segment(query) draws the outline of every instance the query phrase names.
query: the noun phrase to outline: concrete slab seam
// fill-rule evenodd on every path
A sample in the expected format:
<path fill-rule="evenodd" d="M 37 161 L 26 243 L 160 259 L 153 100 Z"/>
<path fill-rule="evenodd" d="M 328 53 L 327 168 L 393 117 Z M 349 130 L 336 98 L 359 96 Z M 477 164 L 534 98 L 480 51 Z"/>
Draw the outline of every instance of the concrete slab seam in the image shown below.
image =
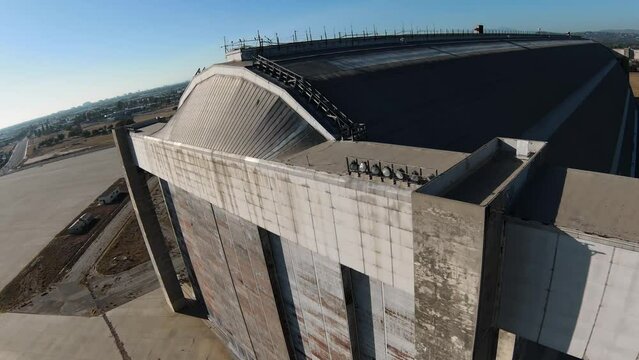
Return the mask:
<path fill-rule="evenodd" d="M 559 234 L 556 234 L 555 239 L 555 246 L 553 258 L 553 263 L 550 276 L 550 280 L 548 286 L 546 294 L 546 299 L 544 305 L 542 320 L 541 320 L 537 337 L 536 342 L 540 341 L 544 323 L 547 312 L 549 300 L 550 300 L 550 292 L 551 292 L 555 269 L 557 265 L 556 263 L 559 244 Z"/>
<path fill-rule="evenodd" d="M 610 277 L 610 275 L 614 261 L 615 252 L 616 248 L 613 247 L 609 265 L 604 286 L 597 310 L 590 333 L 588 339 L 584 348 L 584 352 L 582 355 L 583 357 L 587 353 L 588 349 L 594 330 L 596 327 L 597 322 L 604 298 Z"/>

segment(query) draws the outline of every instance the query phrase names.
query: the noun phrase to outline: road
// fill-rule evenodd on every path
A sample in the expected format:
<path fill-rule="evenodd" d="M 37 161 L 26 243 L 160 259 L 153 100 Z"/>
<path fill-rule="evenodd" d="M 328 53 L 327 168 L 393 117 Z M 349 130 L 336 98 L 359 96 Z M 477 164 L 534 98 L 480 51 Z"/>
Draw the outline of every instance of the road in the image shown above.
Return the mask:
<path fill-rule="evenodd" d="M 28 143 L 28 138 L 26 137 L 16 144 L 10 158 L 6 164 L 0 170 L 0 176 L 6 174 L 10 172 L 14 169 L 25 159 Z"/>

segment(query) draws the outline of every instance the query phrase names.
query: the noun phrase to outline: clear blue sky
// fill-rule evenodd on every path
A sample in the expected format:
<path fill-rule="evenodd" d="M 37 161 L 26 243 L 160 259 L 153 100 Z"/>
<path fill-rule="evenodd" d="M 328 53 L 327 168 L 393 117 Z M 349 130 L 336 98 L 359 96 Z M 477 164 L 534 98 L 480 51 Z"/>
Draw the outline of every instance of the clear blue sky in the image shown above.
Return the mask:
<path fill-rule="evenodd" d="M 0 0 L 0 128 L 80 104 L 129 92 L 187 80 L 197 68 L 223 60 L 223 38 L 252 37 L 259 28 L 261 34 L 272 35 L 277 31 L 282 39 L 289 39 L 295 28 L 303 37 L 304 29 L 310 27 L 318 36 L 325 25 L 328 33 L 352 27 L 358 30 L 375 26 L 379 29 L 404 27 L 469 28 L 478 23 L 494 28 L 504 27 L 525 30 L 542 29 L 561 32 L 589 30 L 639 28 L 639 0 L 502 0 L 479 1 L 475 0 L 351 1 L 255 1 L 233 0 L 220 1 L 64 0 Z"/>

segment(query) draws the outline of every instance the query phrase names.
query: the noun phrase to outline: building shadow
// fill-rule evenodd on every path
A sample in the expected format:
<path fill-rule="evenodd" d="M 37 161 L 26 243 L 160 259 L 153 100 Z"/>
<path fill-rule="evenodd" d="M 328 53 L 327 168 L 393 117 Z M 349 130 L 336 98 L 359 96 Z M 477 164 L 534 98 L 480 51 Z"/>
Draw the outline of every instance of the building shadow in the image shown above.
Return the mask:
<path fill-rule="evenodd" d="M 592 328 L 598 302 L 586 301 L 585 296 L 595 296 L 600 298 L 601 294 L 585 293 L 593 264 L 599 260 L 594 258 L 599 256 L 605 259 L 603 263 L 610 263 L 605 253 L 596 249 L 597 244 L 589 244 L 555 227 L 532 222 L 507 223 L 502 274 L 502 290 L 499 313 L 499 327 L 527 340 L 564 353 L 583 351 Z M 521 359 L 536 358 L 532 355 L 523 352 Z"/>
<path fill-rule="evenodd" d="M 543 168 L 522 192 L 512 214 L 506 221 L 501 293 L 498 321 L 498 327 L 518 335 L 517 359 L 575 359 L 564 353 L 584 353 L 591 332 L 601 293 L 597 293 L 598 286 L 588 287 L 589 282 L 598 281 L 591 274 L 610 264 L 610 255 L 606 246 L 591 242 L 575 233 L 568 233 L 555 225 L 560 208 L 566 177 L 566 168 Z M 585 301 L 586 296 L 597 297 L 597 302 Z"/>
<path fill-rule="evenodd" d="M 293 294 L 281 239 L 278 235 L 272 233 L 262 228 L 258 228 L 263 247 L 265 260 L 269 274 L 278 312 L 288 351 L 291 359 L 305 359 L 306 352 L 304 346 L 300 325 L 300 320 L 297 315 L 295 300 Z"/>

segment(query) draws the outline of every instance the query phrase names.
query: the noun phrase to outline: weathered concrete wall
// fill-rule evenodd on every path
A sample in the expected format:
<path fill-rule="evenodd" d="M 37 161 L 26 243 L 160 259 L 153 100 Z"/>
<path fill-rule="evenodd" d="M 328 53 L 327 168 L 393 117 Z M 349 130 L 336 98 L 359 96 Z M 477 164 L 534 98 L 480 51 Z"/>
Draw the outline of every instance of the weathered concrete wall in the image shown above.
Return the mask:
<path fill-rule="evenodd" d="M 257 226 L 249 223 L 221 209 L 213 207 L 217 227 L 224 249 L 228 266 L 232 276 L 235 289 L 252 344 L 258 359 L 281 359 L 287 357 L 288 353 L 281 326 L 268 271 L 266 267 L 261 241 Z"/>
<path fill-rule="evenodd" d="M 229 348 L 237 355 L 242 358 L 254 358 L 254 353 L 239 305 L 215 223 L 213 213 L 209 204 L 193 197 L 178 188 L 171 186 L 172 196 L 185 242 L 209 312 L 209 318 L 217 331 L 228 343 Z"/>
<path fill-rule="evenodd" d="M 171 193 L 169 189 L 169 185 L 166 181 L 159 179 L 160 184 L 167 211 L 178 247 L 182 258 L 185 265 L 185 269 L 196 299 L 199 303 L 205 306 L 205 302 L 198 282 L 197 277 L 193 271 L 193 265 L 186 246 L 173 201 Z"/>
<path fill-rule="evenodd" d="M 292 338 L 296 358 L 327 359 L 352 359 L 349 331 L 341 272 L 339 264 L 329 259 L 282 238 L 270 232 L 269 239 L 270 245 L 274 260 L 280 293 L 285 306 L 285 320 Z"/>
<path fill-rule="evenodd" d="M 359 359 L 412 359 L 416 357 L 415 346 L 415 334 L 414 299 L 413 295 L 384 284 L 356 271 L 346 269 L 350 272 L 354 304 L 357 338 L 359 354 Z"/>
<path fill-rule="evenodd" d="M 514 220 L 507 222 L 505 235 L 506 239 L 501 302 L 498 322 L 499 326 L 522 337 L 579 358 L 596 359 L 622 359 L 635 360 L 639 354 L 639 344 L 636 339 L 639 332 L 639 253 L 636 249 L 616 247 L 615 239 L 605 239 L 572 230 Z"/>
<path fill-rule="evenodd" d="M 170 186 L 172 195 L 183 236 L 210 315 L 210 320 L 217 330 L 228 342 L 230 347 L 239 358 L 254 359 L 280 359 L 289 357 L 281 326 L 257 227 L 219 209 L 214 210 L 208 202 L 197 198 L 174 186 Z"/>
<path fill-rule="evenodd" d="M 416 191 L 413 195 L 413 220 L 415 252 L 415 308 L 417 357 L 421 359 L 472 359 L 478 308 L 484 244 L 485 209 L 480 206 L 423 194 Z"/>
<path fill-rule="evenodd" d="M 366 274 L 385 283 L 410 293 L 414 292 L 412 220 L 410 191 L 388 184 L 381 184 L 346 176 L 337 176 L 265 161 L 198 149 L 185 145 L 131 134 L 139 166 L 198 197 L 204 199 L 214 205 L 322 256 Z"/>
<path fill-rule="evenodd" d="M 503 330 L 499 330 L 497 350 L 495 360 L 514 360 L 516 340 L 516 335 L 512 333 Z"/>

